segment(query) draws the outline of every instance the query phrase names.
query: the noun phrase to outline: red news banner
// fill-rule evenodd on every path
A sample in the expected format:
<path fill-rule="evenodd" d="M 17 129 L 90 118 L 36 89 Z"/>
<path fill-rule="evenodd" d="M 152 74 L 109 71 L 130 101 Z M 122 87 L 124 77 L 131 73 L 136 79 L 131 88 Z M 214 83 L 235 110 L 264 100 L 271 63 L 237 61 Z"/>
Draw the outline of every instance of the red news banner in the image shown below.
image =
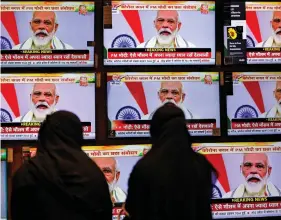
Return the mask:
<path fill-rule="evenodd" d="M 211 205 L 213 213 L 214 212 L 223 211 L 231 211 L 254 210 L 277 209 L 281 209 L 281 202 L 279 197 L 247 197 L 243 198 L 223 199 L 213 200 L 213 202 L 216 202 Z"/>
<path fill-rule="evenodd" d="M 247 58 L 281 58 L 281 49 L 277 47 L 275 48 L 247 48 Z"/>
<path fill-rule="evenodd" d="M 281 202 L 257 202 L 255 203 L 232 203 L 216 204 L 212 204 L 212 211 L 235 211 L 248 210 L 252 210 L 271 209 L 281 209 Z"/>
<path fill-rule="evenodd" d="M 40 123 L 38 122 L 24 122 L 20 123 L 2 123 L 1 126 L 1 133 L 4 134 L 37 134 L 39 131 L 40 127 Z M 87 122 L 82 122 L 83 128 L 83 132 L 86 133 L 91 133 L 91 123 Z"/>
<path fill-rule="evenodd" d="M 88 61 L 90 57 L 89 54 L 89 50 L 3 50 L 5 51 L 1 51 L 1 61 L 41 61 L 68 60 L 81 60 Z"/>
<path fill-rule="evenodd" d="M 123 207 L 114 207 L 112 211 L 112 215 L 117 217 L 119 215 L 123 215 L 124 217 L 125 213 L 122 208 Z"/>
<path fill-rule="evenodd" d="M 135 120 L 121 121 L 117 120 L 119 121 L 113 121 L 112 126 L 112 130 L 117 131 L 149 131 L 150 125 L 150 121 L 146 120 Z M 186 125 L 189 130 L 211 130 L 216 128 L 216 120 L 214 119 L 202 119 L 200 120 L 187 120 L 187 124 Z"/>
<path fill-rule="evenodd" d="M 249 120 L 241 119 L 232 119 L 231 125 L 232 127 L 232 129 L 260 129 L 281 128 L 281 118 L 256 118 L 254 119 L 247 119 Z"/>
<path fill-rule="evenodd" d="M 188 59 L 201 58 L 205 58 L 210 59 L 211 57 L 211 49 L 207 48 L 128 48 L 124 49 L 116 48 L 110 48 L 112 49 L 108 49 L 108 59 L 172 59 L 177 58 L 181 59 L 184 58 Z"/>

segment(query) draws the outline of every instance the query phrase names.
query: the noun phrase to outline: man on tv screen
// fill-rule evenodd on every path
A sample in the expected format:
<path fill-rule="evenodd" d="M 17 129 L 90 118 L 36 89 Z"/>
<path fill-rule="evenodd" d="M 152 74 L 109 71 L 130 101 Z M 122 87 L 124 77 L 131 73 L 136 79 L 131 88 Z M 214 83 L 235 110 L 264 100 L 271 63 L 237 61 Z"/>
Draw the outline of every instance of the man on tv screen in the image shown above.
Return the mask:
<path fill-rule="evenodd" d="M 263 118 L 281 118 L 281 81 L 277 81 L 276 83 L 276 87 L 274 91 L 273 92 L 274 96 L 276 100 L 276 104 L 268 111 L 263 113 L 260 117 Z"/>
<path fill-rule="evenodd" d="M 184 105 L 183 103 L 185 99 L 186 94 L 184 92 L 182 83 L 178 81 L 164 81 L 166 82 L 161 82 L 161 84 L 160 88 L 158 92 L 158 96 L 160 101 L 160 103 L 159 107 L 160 107 L 168 102 L 174 103 L 176 105 L 180 108 L 182 109 L 185 114 L 186 119 L 194 119 L 195 117 Z M 151 120 L 155 111 L 159 108 L 157 107 L 152 113 L 143 116 L 141 120 Z"/>
<path fill-rule="evenodd" d="M 271 36 L 265 41 L 258 43 L 256 47 L 281 47 L 281 11 L 274 11 L 273 13 L 273 17 L 271 21 L 270 20 L 270 24 L 272 28 L 272 36 Z"/>
<path fill-rule="evenodd" d="M 156 20 L 155 18 L 154 23 L 154 25 L 156 29 L 157 35 L 152 38 L 149 40 L 137 46 L 139 48 L 193 48 L 196 46 L 190 42 L 187 41 L 177 33 L 180 31 L 182 24 L 179 17 L 179 13 L 177 11 L 173 10 L 161 10 L 157 12 Z"/>
<path fill-rule="evenodd" d="M 117 186 L 118 181 L 120 177 L 120 171 L 118 162 L 115 158 L 107 157 L 102 158 L 96 157 L 98 158 L 93 158 L 94 162 L 98 165 L 104 174 L 106 179 L 109 186 L 109 190 L 111 195 L 111 198 L 113 203 L 121 203 L 125 202 L 127 194 L 126 196 L 126 194 L 121 188 Z"/>
<path fill-rule="evenodd" d="M 65 43 L 61 40 L 55 36 L 59 26 L 58 21 L 57 15 L 55 12 L 51 11 L 34 11 L 33 14 L 31 21 L 30 20 L 31 37 L 25 41 L 21 44 L 19 44 L 13 47 L 13 49 L 21 50 L 28 49 L 36 49 L 40 50 L 49 49 L 59 49 L 57 50 L 73 49 L 71 46 Z"/>
<path fill-rule="evenodd" d="M 17 118 L 12 121 L 14 122 L 42 122 L 48 114 L 50 114 L 56 111 L 55 107 L 59 100 L 59 96 L 56 85 L 52 83 L 36 83 L 38 84 L 34 84 L 30 95 L 30 106 L 31 110 L 24 115 Z"/>
<path fill-rule="evenodd" d="M 240 185 L 234 190 L 227 193 L 222 197 L 227 198 L 231 198 L 252 197 L 264 197 L 281 196 L 281 190 L 279 189 L 272 183 L 268 179 L 271 174 L 272 170 L 272 166 L 270 165 L 268 156 L 264 153 L 251 153 L 249 154 L 244 154 L 242 163 L 240 166 L 241 172 L 244 178 L 245 178 L 245 182 Z"/>

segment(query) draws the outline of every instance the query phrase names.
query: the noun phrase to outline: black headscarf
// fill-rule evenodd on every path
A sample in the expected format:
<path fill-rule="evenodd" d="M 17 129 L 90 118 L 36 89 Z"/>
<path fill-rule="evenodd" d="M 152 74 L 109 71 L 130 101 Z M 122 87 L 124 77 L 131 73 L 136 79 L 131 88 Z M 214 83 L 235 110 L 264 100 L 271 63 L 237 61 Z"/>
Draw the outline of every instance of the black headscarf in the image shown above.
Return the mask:
<path fill-rule="evenodd" d="M 202 219 L 206 220 L 211 219 L 210 205 L 211 193 L 211 166 L 203 156 L 194 152 L 191 147 L 191 138 L 187 130 L 184 113 L 181 109 L 172 104 L 168 103 L 158 109 L 153 116 L 150 127 L 150 131 L 152 142 L 152 148 L 135 166 L 129 180 L 128 196 L 126 203 L 126 209 L 131 216 L 131 219 L 147 220 L 151 219 L 155 220 L 174 219 L 190 219 L 188 220 Z"/>
<path fill-rule="evenodd" d="M 35 157 L 23 165 L 21 172 L 26 171 L 22 178 L 16 186 L 17 189 L 30 182 L 31 177 L 38 186 L 40 186 L 67 207 L 80 213 L 84 213 L 87 216 L 94 216 L 94 213 L 108 213 L 110 218 L 112 206 L 107 182 L 103 174 L 96 164 L 83 152 L 81 148 L 83 143 L 83 130 L 82 125 L 78 117 L 74 114 L 67 111 L 58 111 L 48 116 L 42 124 L 39 132 L 37 153 Z"/>

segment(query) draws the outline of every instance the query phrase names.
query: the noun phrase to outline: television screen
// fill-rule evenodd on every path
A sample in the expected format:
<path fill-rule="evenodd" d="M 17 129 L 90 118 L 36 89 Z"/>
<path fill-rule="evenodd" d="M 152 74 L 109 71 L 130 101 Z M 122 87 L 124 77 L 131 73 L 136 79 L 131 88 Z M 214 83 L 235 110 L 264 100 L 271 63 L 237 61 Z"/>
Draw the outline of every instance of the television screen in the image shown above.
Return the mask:
<path fill-rule="evenodd" d="M 193 145 L 194 150 L 205 155 L 206 157 L 213 165 L 219 173 L 219 178 L 214 180 L 212 206 L 213 218 L 216 219 L 258 217 L 264 217 L 281 216 L 281 174 L 280 170 L 281 150 L 281 142 L 250 142 L 246 143 L 241 142 L 237 143 L 202 143 Z"/>
<path fill-rule="evenodd" d="M 45 119 L 46 115 L 58 110 L 66 110 L 77 114 L 81 121 L 83 126 L 85 139 L 91 139 L 95 138 L 95 78 L 94 74 L 83 73 L 67 74 L 58 73 L 52 74 L 41 74 L 30 73 L 26 74 L 1 74 L 1 140 L 30 140 L 37 139 L 37 135 L 41 122 Z"/>
<path fill-rule="evenodd" d="M 136 73 L 122 72 L 112 72 L 107 74 L 107 84 L 108 94 L 107 107 L 109 123 L 109 137 L 149 137 L 149 127 L 150 121 L 154 113 L 159 107 L 168 102 L 172 102 L 184 111 L 188 127 L 191 135 L 200 136 L 216 136 L 220 135 L 220 116 L 219 93 L 219 74 L 214 72 L 176 72 L 172 73 L 164 72 L 140 72 Z"/>
<path fill-rule="evenodd" d="M 281 17 L 281 2 L 237 2 L 225 3 L 225 10 L 224 8 L 225 18 L 224 30 L 225 62 L 226 65 L 237 64 L 281 64 L 281 53 L 280 49 L 281 45 L 281 25 L 280 21 Z"/>
<path fill-rule="evenodd" d="M 147 153 L 150 148 L 150 145 L 118 145 L 116 146 L 104 146 L 84 147 L 82 148 L 90 158 L 92 158 L 94 161 L 100 168 L 103 172 L 105 176 L 109 186 L 112 201 L 114 205 L 113 210 L 113 219 L 117 219 L 119 214 L 122 220 L 124 216 L 122 212 L 122 206 L 126 199 L 128 187 L 128 180 L 134 166 L 141 157 Z"/>
<path fill-rule="evenodd" d="M 112 24 L 104 24 L 104 65 L 194 65 L 215 65 L 215 1 L 120 1 L 112 1 Z M 201 25 L 204 24 L 204 29 Z"/>
<path fill-rule="evenodd" d="M 1 67 L 92 67 L 94 64 L 94 14 L 95 7 L 94 2 L 58 2 L 44 1 L 40 2 L 24 1 L 16 1 L 12 2 L 1 2 Z"/>
<path fill-rule="evenodd" d="M 232 72 L 233 81 L 232 85 L 233 91 L 233 95 L 227 95 L 228 132 L 229 135 L 250 135 L 254 134 L 258 135 L 275 134 L 281 134 L 281 72 Z"/>
<path fill-rule="evenodd" d="M 8 207 L 8 201 L 7 203 L 8 194 L 7 183 L 8 185 L 7 164 L 7 150 L 2 148 L 1 151 L 1 219 L 7 219 Z"/>

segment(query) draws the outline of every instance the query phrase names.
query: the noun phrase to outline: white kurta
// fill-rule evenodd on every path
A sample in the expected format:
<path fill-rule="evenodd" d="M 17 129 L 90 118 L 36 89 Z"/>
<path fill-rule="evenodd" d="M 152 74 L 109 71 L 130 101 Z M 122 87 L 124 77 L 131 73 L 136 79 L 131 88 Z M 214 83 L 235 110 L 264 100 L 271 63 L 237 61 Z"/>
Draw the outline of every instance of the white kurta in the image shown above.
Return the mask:
<path fill-rule="evenodd" d="M 234 190 L 227 193 L 223 195 L 223 198 L 242 198 L 246 190 L 245 185 L 243 184 L 241 184 Z M 266 186 L 266 190 L 267 196 L 272 196 L 270 197 L 277 196 L 281 196 L 281 192 L 279 188 L 278 188 L 273 184 L 270 182 L 268 182 Z"/>
<path fill-rule="evenodd" d="M 175 39 L 176 48 L 195 48 L 196 46 L 190 42 L 189 42 L 185 40 L 179 35 L 177 35 Z M 156 36 L 152 38 L 148 41 L 144 42 L 137 46 L 137 48 L 155 48 L 157 43 L 157 38 Z"/>
<path fill-rule="evenodd" d="M 279 112 L 277 107 L 276 105 L 272 107 L 269 111 L 265 112 L 262 114 L 261 114 L 260 118 L 274 118 L 279 117 L 277 118 L 281 117 L 281 113 L 281 112 Z M 278 112 L 279 114 L 280 116 L 278 116 Z"/>
<path fill-rule="evenodd" d="M 126 197 L 127 197 L 126 193 L 119 187 L 115 187 L 112 193 L 113 195 L 113 199 L 114 197 L 115 202 L 120 203 L 122 203 L 126 201 Z"/>
<path fill-rule="evenodd" d="M 53 49 L 63 50 L 66 49 L 73 49 L 73 47 L 67 44 L 62 42 L 62 41 L 55 36 L 54 36 L 51 43 Z M 16 45 L 11 49 L 18 50 L 32 49 L 33 40 L 34 39 L 31 38 L 27 39 L 24 43 Z"/>
<path fill-rule="evenodd" d="M 279 47 L 281 46 L 274 45 L 274 39 L 272 35 L 271 37 L 270 37 L 265 41 L 259 43 L 254 47 L 263 47 L 261 48 L 268 47 Z"/>

